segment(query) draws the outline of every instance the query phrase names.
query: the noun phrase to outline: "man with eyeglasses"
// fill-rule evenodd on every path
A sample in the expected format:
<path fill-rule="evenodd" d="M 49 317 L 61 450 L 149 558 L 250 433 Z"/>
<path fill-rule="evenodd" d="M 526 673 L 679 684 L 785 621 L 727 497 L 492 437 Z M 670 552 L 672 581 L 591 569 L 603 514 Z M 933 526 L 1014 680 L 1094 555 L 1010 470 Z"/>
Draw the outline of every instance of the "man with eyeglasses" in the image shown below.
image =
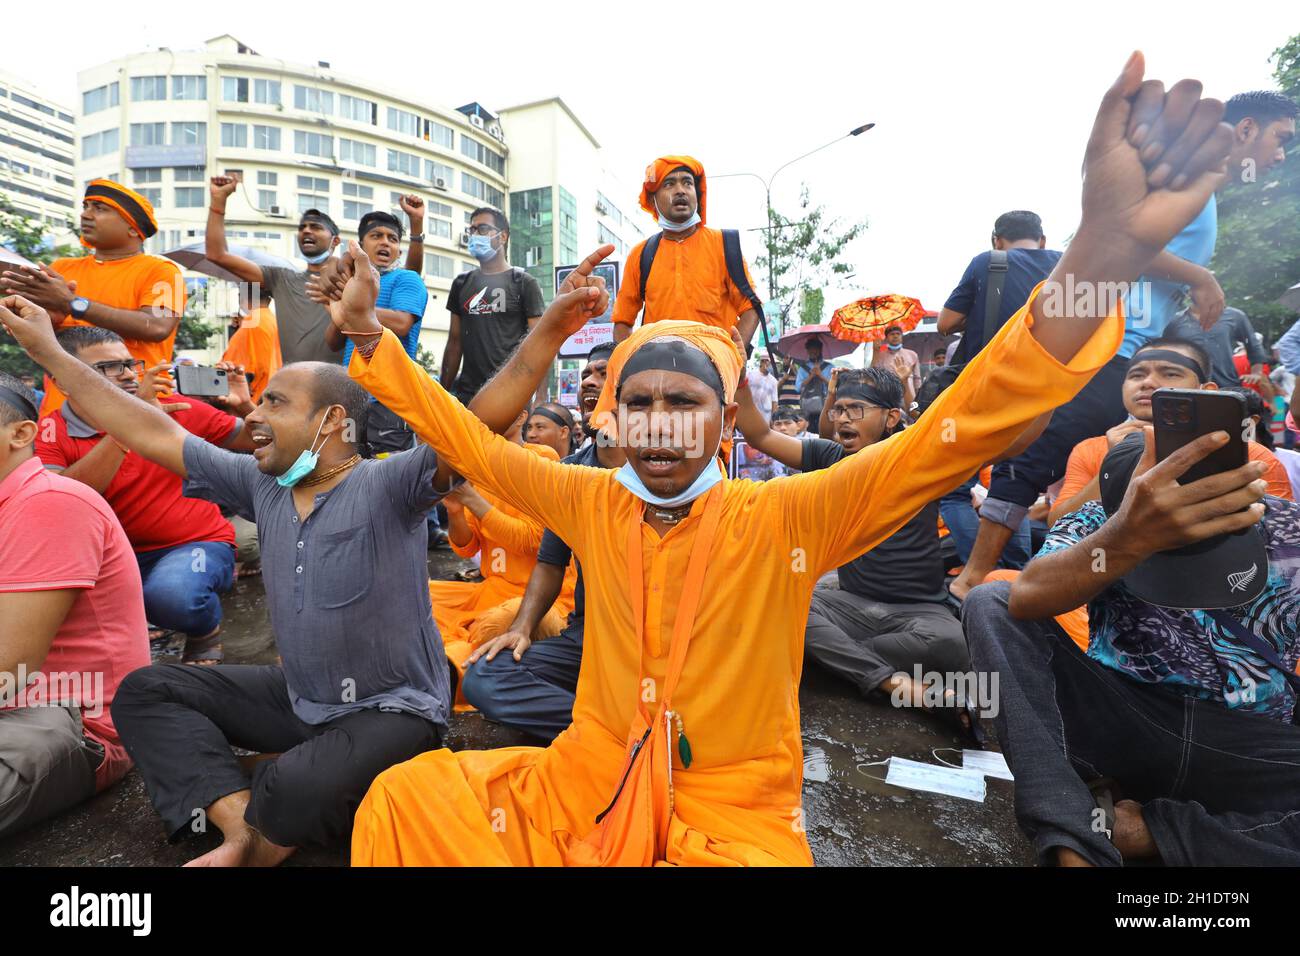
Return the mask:
<path fill-rule="evenodd" d="M 904 705 L 920 705 L 924 697 L 912 676 L 918 667 L 924 673 L 964 673 L 970 666 L 961 624 L 944 605 L 944 570 L 938 533 L 938 502 L 927 504 L 894 534 L 838 570 L 839 588 L 820 583 L 813 593 L 805 637 L 806 655 L 833 673 L 853 683 L 864 697 L 878 690 Z M 902 429 L 904 390 L 897 373 L 874 366 L 864 370 L 845 370 L 835 377 L 828 413 L 835 440 L 810 437 L 802 441 L 768 427 L 747 388 L 738 390 L 737 424 L 751 445 L 787 467 L 805 472 L 822 470 Z"/>
<path fill-rule="evenodd" d="M 503 212 L 493 207 L 481 207 L 472 213 L 468 229 L 469 251 L 480 263 L 479 268 L 460 275 L 453 281 L 448 297 L 450 325 L 440 373 L 441 384 L 467 405 L 488 380 L 502 367 L 543 313 L 545 306 L 539 281 L 522 269 L 510 266 L 508 259 L 509 221 Z M 539 392 L 538 401 L 545 399 Z"/>
<path fill-rule="evenodd" d="M 41 419 L 35 450 L 45 467 L 91 487 L 105 498 L 123 526 L 139 563 L 147 619 L 157 628 L 186 634 L 183 660 L 188 663 L 214 663 L 222 661 L 220 593 L 229 589 L 233 580 L 235 532 L 215 504 L 183 496 L 180 478 L 133 453 L 90 423 L 94 416 L 69 399 L 62 408 Z M 188 431 L 216 445 L 236 451 L 252 451 L 253 445 L 240 419 L 198 401 L 160 403 L 155 383 L 166 366 L 145 369 L 143 362 L 133 357 L 120 337 L 107 329 L 81 326 L 63 330 L 58 338 L 65 351 L 96 370 L 120 389 L 165 410 Z M 243 378 L 232 379 L 232 398 L 237 406 L 250 404 Z"/>

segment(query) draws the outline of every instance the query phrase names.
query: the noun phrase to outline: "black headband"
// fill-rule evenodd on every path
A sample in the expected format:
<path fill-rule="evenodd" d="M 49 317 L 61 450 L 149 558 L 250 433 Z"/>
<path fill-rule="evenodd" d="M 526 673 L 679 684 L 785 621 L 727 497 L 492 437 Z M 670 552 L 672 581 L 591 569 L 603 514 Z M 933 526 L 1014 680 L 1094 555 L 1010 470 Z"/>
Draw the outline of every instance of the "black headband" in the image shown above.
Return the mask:
<path fill-rule="evenodd" d="M 540 415 L 552 421 L 559 426 L 572 429 L 573 425 L 572 421 L 566 421 L 557 413 L 548 408 L 538 406 L 531 411 L 530 417 L 533 415 Z"/>
<path fill-rule="evenodd" d="M 89 200 L 99 198 L 110 199 L 119 206 L 134 220 L 132 224 L 142 233 L 145 238 L 149 238 L 156 234 L 157 228 L 152 219 L 140 204 L 130 196 L 120 190 L 112 189 L 106 186 L 97 184 L 87 186 L 83 199 Z"/>
<path fill-rule="evenodd" d="M 890 409 L 900 407 L 884 396 L 872 386 L 859 382 L 841 384 L 836 383 L 835 400 L 848 399 L 862 401 L 883 408 Z"/>
<path fill-rule="evenodd" d="M 1203 384 L 1206 380 L 1206 372 L 1195 359 L 1172 350 L 1160 348 L 1151 348 L 1149 349 L 1140 349 L 1130 360 L 1129 367 L 1139 362 L 1152 361 L 1158 360 L 1183 367 L 1196 374 L 1199 383 Z"/>
<path fill-rule="evenodd" d="M 725 393 L 721 377 L 716 367 L 703 351 L 682 341 L 652 341 L 642 346 L 625 363 L 619 383 L 618 392 L 629 377 L 635 373 L 647 370 L 664 370 L 684 373 L 696 378 L 715 391 L 720 403 L 725 405 Z"/>
<path fill-rule="evenodd" d="M 39 417 L 36 407 L 23 395 L 4 386 L 0 386 L 0 400 L 11 406 L 24 416 L 24 420 L 38 421 Z"/>

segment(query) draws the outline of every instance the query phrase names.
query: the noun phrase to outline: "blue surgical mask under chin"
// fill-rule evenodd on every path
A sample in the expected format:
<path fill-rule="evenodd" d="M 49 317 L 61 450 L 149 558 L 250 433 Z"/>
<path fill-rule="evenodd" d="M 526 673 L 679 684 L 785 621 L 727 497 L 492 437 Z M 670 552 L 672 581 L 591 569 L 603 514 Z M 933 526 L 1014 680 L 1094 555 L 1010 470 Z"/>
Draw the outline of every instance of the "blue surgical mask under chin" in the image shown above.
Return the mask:
<path fill-rule="evenodd" d="M 903 347 L 901 342 L 898 344 L 890 344 L 886 343 L 889 351 L 898 351 Z"/>
<path fill-rule="evenodd" d="M 615 473 L 615 479 L 637 497 L 648 504 L 663 508 L 673 508 L 692 501 L 702 496 L 723 480 L 723 473 L 714 458 L 709 463 L 686 489 L 671 498 L 663 498 L 650 491 L 633 468 L 629 460 Z"/>
<path fill-rule="evenodd" d="M 314 448 L 329 411 L 328 407 L 309 449 L 302 451 L 291 467 L 275 479 L 281 487 L 292 488 L 300 481 L 315 470 L 319 461 L 319 450 Z"/>
<path fill-rule="evenodd" d="M 497 250 L 493 247 L 491 237 L 476 235 L 471 235 L 468 244 L 468 252 L 481 262 L 485 262 L 495 257 Z"/>
<path fill-rule="evenodd" d="M 333 249 L 327 249 L 327 250 L 314 257 L 309 257 L 304 255 L 306 262 L 311 265 L 319 265 L 326 261 L 333 254 Z"/>
<path fill-rule="evenodd" d="M 673 222 L 667 219 L 660 213 L 658 217 L 658 223 L 661 229 L 671 232 L 682 232 L 700 224 L 702 221 L 698 211 L 698 209 L 686 222 L 682 223 Z"/>

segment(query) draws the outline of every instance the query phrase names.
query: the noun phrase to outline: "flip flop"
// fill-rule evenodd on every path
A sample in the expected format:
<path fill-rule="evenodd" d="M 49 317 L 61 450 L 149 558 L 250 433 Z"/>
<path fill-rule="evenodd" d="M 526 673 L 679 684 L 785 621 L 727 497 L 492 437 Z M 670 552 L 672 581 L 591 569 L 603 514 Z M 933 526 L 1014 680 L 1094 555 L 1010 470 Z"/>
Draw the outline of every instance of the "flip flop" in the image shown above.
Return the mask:
<path fill-rule="evenodd" d="M 202 666 L 208 666 L 223 663 L 224 655 L 221 639 L 221 633 L 219 629 L 216 633 L 206 637 L 190 637 L 186 641 L 181 663 Z"/>
<path fill-rule="evenodd" d="M 963 740 L 974 743 L 980 749 L 984 749 L 989 737 L 982 725 L 977 707 L 967 694 L 950 706 L 946 704 L 940 708 L 933 708 L 929 711 L 940 715 Z M 963 714 L 968 718 L 969 726 L 961 720 Z"/>

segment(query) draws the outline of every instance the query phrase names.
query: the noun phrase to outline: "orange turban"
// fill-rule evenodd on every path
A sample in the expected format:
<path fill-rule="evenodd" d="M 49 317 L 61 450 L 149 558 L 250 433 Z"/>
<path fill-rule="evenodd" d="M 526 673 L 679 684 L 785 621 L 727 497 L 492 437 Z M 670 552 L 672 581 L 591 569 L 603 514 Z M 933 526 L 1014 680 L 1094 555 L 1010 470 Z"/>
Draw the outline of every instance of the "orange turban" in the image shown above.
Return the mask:
<path fill-rule="evenodd" d="M 693 157 L 685 155 L 662 156 L 647 167 L 640 199 L 640 208 L 657 218 L 659 214 L 655 206 L 653 197 L 663 179 L 672 172 L 683 167 L 689 169 L 695 177 L 698 200 L 698 210 L 701 222 L 706 221 L 706 191 L 705 174 L 702 164 Z"/>
<path fill-rule="evenodd" d="M 123 185 L 108 179 L 95 179 L 86 184 L 84 200 L 100 202 L 113 208 L 146 239 L 157 233 L 157 223 L 152 205 L 145 197 Z M 90 248 L 83 238 L 82 244 Z"/>
<path fill-rule="evenodd" d="M 617 436 L 616 403 L 615 395 L 624 369 L 631 356 L 647 343 L 668 338 L 680 339 L 701 350 L 717 370 L 722 383 L 725 401 L 732 403 L 745 362 L 744 356 L 737 348 L 727 332 L 719 328 L 701 323 L 677 320 L 663 320 L 638 327 L 630 336 L 616 347 L 608 363 L 606 380 L 593 415 L 592 425 L 613 438 Z"/>

